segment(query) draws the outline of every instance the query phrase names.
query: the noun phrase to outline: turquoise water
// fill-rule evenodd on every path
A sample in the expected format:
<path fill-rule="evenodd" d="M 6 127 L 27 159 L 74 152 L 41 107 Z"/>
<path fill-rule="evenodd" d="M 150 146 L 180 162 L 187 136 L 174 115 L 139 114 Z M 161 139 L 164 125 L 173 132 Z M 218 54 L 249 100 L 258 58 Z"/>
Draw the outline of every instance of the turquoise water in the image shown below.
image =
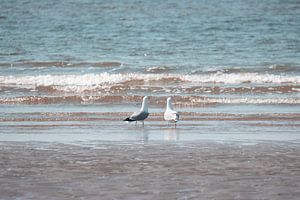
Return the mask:
<path fill-rule="evenodd" d="M 129 71 L 133 71 L 150 66 L 165 65 L 174 68 L 179 72 L 190 73 L 196 70 L 207 71 L 236 67 L 257 70 L 268 67 L 273 64 L 278 64 L 290 67 L 286 72 L 295 71 L 299 74 L 300 58 L 300 3 L 296 0 L 281 1 L 277 0 L 247 1 L 240 0 L 236 1 L 224 0 L 216 2 L 203 0 L 195 1 L 154 1 L 134 0 L 112 1 L 76 0 L 59 1 L 55 0 L 47 0 L 43 1 L 27 0 L 18 1 L 2 0 L 0 6 L 1 11 L 0 22 L 0 41 L 1 45 L 0 58 L 0 63 L 13 63 L 25 61 L 58 61 L 81 62 L 118 61 L 125 64 Z"/>

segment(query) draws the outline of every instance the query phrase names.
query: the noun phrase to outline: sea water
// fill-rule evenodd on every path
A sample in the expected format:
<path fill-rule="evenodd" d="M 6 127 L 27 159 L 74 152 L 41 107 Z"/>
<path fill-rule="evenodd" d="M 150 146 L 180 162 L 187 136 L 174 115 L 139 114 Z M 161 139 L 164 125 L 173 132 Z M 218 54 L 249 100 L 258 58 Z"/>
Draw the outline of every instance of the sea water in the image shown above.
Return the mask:
<path fill-rule="evenodd" d="M 90 140 L 162 140 L 166 138 L 177 140 L 199 140 L 204 139 L 237 140 L 241 138 L 245 140 L 282 140 L 299 141 L 300 112 L 300 3 L 296 0 L 280 1 L 276 0 L 248 1 L 237 0 L 207 1 L 153 1 L 135 0 L 113 1 L 73 0 L 61 1 L 51 0 L 39 1 L 29 0 L 17 1 L 1 0 L 0 6 L 0 140 L 11 140 L 32 134 L 42 139 L 41 133 L 48 135 L 43 139 L 56 138 L 60 142 L 59 136 L 67 134 L 64 138 L 75 139 L 69 134 L 79 134 L 78 141 L 91 135 Z M 150 115 L 147 128 L 136 127 L 132 124 L 124 124 L 121 120 L 139 108 L 144 95 L 150 96 Z M 173 131 L 173 127 L 168 127 L 162 116 L 167 96 L 173 96 L 174 107 L 179 111 L 181 117 L 175 133 L 170 133 L 172 137 L 163 137 L 165 129 Z M 17 134 L 12 138 L 8 135 Z"/>

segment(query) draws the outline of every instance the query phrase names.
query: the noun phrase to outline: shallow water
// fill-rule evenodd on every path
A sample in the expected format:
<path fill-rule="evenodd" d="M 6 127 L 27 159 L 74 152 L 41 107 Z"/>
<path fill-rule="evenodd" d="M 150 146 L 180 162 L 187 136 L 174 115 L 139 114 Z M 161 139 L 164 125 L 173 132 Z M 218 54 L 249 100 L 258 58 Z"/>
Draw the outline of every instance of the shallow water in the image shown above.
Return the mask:
<path fill-rule="evenodd" d="M 17 105 L 13 105 L 2 107 L 3 111 L 0 120 L 0 141 L 27 141 L 56 142 L 71 143 L 99 141 L 130 142 L 141 142 L 151 143 L 156 141 L 179 142 L 206 142 L 204 141 L 227 142 L 262 143 L 267 141 L 300 143 L 300 137 L 299 131 L 300 125 L 300 114 L 298 106 L 294 106 L 278 105 L 275 113 L 274 106 L 246 105 L 232 105 L 222 106 L 195 108 L 179 108 L 180 120 L 176 127 L 172 124 L 168 125 L 163 119 L 162 109 L 159 107 L 150 109 L 151 114 L 145 122 L 144 128 L 141 123 L 126 123 L 122 121 L 134 110 L 138 109 L 138 106 L 129 106 L 125 104 L 112 106 L 108 105 L 41 105 L 37 106 L 33 105 L 27 106 Z"/>

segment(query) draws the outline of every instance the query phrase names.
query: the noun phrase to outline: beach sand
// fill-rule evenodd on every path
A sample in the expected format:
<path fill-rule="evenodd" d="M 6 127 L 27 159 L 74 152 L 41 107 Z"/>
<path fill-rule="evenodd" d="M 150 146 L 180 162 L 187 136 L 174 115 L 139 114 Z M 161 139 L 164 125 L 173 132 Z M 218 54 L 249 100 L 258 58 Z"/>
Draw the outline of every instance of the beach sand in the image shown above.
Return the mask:
<path fill-rule="evenodd" d="M 0 147 L 0 199 L 223 199 L 300 199 L 300 145 L 295 143 L 275 142 L 260 143 L 247 145 L 239 142 L 231 143 L 203 142 L 111 142 L 77 143 L 71 144 L 39 142 L 1 142 Z"/>

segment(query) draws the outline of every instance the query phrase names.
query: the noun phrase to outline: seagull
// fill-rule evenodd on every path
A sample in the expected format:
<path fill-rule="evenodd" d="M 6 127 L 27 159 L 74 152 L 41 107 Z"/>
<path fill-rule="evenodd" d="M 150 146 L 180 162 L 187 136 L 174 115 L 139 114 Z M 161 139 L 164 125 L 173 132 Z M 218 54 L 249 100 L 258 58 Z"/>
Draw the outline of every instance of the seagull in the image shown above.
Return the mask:
<path fill-rule="evenodd" d="M 175 128 L 176 126 L 176 124 L 179 119 L 179 114 L 174 110 L 172 105 L 171 102 L 171 97 L 168 97 L 167 102 L 166 110 L 164 114 L 164 118 L 167 122 L 168 120 L 168 125 L 170 121 L 171 122 L 175 124 Z"/>
<path fill-rule="evenodd" d="M 137 125 L 137 121 L 142 121 L 144 127 L 144 120 L 149 116 L 148 109 L 148 98 L 146 95 L 143 99 L 142 107 L 141 107 L 140 111 L 135 112 L 129 117 L 122 121 L 125 121 L 130 122 L 135 121 Z"/>

